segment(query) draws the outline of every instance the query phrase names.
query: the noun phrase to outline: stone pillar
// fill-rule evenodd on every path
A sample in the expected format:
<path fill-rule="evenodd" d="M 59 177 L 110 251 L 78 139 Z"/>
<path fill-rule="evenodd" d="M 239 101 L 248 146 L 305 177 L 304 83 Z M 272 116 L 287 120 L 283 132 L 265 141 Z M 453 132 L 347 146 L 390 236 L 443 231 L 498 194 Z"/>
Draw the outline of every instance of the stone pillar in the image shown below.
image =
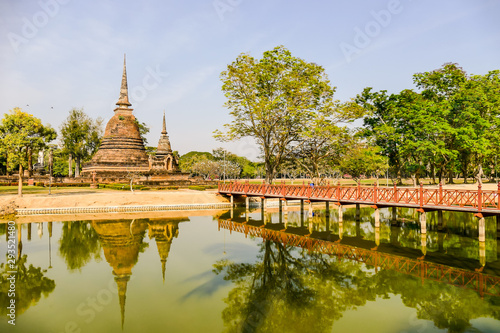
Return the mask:
<path fill-rule="evenodd" d="M 375 223 L 375 228 L 379 228 L 380 226 L 380 213 L 379 208 L 376 208 L 374 213 Z"/>
<path fill-rule="evenodd" d="M 421 250 L 423 255 L 425 256 L 427 251 L 426 247 L 427 243 L 427 235 L 425 233 L 421 233 Z"/>
<path fill-rule="evenodd" d="M 422 234 L 426 234 L 427 232 L 426 218 L 426 214 L 424 210 L 423 212 L 419 212 L 419 219 L 420 223 L 421 231 Z"/>
<path fill-rule="evenodd" d="M 480 241 L 479 244 L 479 252 L 480 263 L 483 268 L 486 264 L 486 242 L 484 241 Z"/>
<path fill-rule="evenodd" d="M 479 242 L 485 242 L 485 219 L 484 217 L 480 217 L 479 220 L 478 230 L 479 232 Z"/>
<path fill-rule="evenodd" d="M 339 238 L 342 239 L 343 237 L 343 222 L 341 219 L 339 222 Z"/>

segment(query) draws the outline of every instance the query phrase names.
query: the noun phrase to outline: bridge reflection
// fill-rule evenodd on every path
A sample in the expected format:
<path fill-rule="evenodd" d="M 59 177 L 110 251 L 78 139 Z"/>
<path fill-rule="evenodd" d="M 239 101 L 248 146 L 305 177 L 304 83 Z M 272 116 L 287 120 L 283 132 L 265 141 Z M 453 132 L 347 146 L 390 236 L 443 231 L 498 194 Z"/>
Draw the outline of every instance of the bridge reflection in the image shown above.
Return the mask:
<path fill-rule="evenodd" d="M 500 296 L 500 266 L 498 262 L 488 263 L 487 274 L 483 270 L 485 269 L 483 265 L 479 266 L 477 260 L 458 258 L 441 253 L 426 253 L 426 239 L 422 238 L 422 248 L 419 250 L 399 247 L 392 244 L 380 244 L 380 234 L 377 240 L 377 232 L 381 233 L 379 228 L 375 228 L 375 242 L 354 237 L 340 237 L 329 232 L 314 232 L 312 225 L 299 227 L 287 226 L 282 223 L 264 223 L 260 221 L 249 221 L 243 222 L 237 222 L 225 219 L 219 219 L 218 223 L 219 229 L 221 228 L 245 234 L 245 237 L 249 236 L 256 237 L 316 252 L 360 262 L 372 267 L 377 271 L 381 269 L 387 269 L 392 270 L 420 278 L 423 285 L 426 280 L 436 281 L 476 291 L 481 297 L 485 295 Z"/>

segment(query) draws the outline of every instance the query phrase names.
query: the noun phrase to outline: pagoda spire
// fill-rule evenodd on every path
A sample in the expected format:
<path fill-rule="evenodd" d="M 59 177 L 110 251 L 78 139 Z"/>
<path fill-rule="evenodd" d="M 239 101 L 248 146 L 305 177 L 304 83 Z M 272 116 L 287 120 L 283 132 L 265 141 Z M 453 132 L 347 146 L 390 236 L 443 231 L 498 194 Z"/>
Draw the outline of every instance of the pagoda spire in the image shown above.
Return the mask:
<path fill-rule="evenodd" d="M 166 127 L 165 112 L 164 110 L 163 115 L 163 126 L 161 134 L 163 135 L 167 135 Z"/>
<path fill-rule="evenodd" d="M 128 86 L 127 82 L 126 63 L 126 57 L 124 53 L 124 60 L 123 71 L 122 80 L 119 99 L 117 103 L 115 104 L 121 107 L 127 108 L 132 105 L 129 101 L 128 96 Z"/>

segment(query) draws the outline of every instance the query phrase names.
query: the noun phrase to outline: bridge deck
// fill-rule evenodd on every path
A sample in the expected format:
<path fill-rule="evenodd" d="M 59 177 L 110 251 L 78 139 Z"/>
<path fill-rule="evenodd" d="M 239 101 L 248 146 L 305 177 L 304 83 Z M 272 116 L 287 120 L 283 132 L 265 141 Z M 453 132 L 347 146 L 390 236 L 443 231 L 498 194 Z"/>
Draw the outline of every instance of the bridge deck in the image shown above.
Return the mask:
<path fill-rule="evenodd" d="M 360 186 L 328 186 L 253 184 L 236 182 L 223 184 L 219 182 L 218 189 L 219 194 L 249 196 L 267 198 L 281 198 L 287 200 L 306 200 L 318 202 L 331 202 L 341 204 L 360 204 L 375 205 L 379 207 L 390 206 L 416 208 L 427 210 L 448 210 L 479 213 L 486 215 L 500 215 L 500 182 L 497 190 L 482 190 L 480 184 L 477 190 L 467 190 L 443 189 L 441 185 L 436 189 L 423 188 L 422 184 L 419 188 L 396 187 Z"/>

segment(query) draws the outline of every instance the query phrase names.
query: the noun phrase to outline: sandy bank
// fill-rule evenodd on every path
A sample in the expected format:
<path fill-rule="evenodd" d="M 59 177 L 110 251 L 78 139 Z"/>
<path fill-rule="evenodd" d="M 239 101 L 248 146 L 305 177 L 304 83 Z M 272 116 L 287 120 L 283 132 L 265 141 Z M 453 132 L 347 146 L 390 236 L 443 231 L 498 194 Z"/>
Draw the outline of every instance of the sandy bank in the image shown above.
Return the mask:
<path fill-rule="evenodd" d="M 5 207 L 13 204 L 18 208 L 51 208 L 74 207 L 93 207 L 112 206 L 135 205 L 164 205 L 187 204 L 205 204 L 223 202 L 227 202 L 227 200 L 221 196 L 214 190 L 201 191 L 189 190 L 165 191 L 136 191 L 132 192 L 126 191 L 76 191 L 57 192 L 50 195 L 46 193 L 42 194 L 27 194 L 22 197 L 15 195 L 0 195 L 0 207 Z"/>

